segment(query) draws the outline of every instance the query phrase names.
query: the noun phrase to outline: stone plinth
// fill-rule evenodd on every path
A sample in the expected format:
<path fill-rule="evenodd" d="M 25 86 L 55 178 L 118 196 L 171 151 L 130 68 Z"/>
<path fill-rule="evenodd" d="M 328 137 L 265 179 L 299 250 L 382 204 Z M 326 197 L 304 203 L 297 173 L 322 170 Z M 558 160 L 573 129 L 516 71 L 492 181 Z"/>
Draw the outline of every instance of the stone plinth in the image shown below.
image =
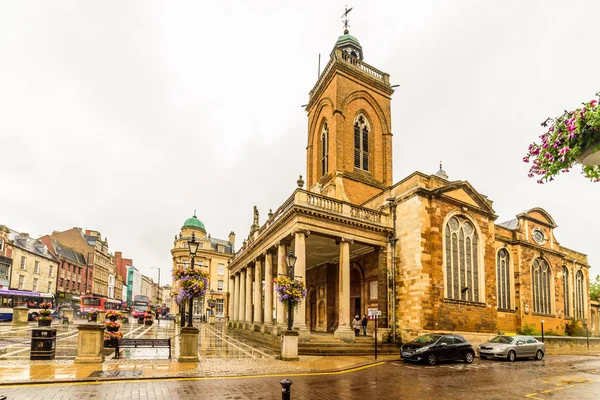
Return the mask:
<path fill-rule="evenodd" d="M 78 326 L 79 331 L 78 336 L 77 355 L 75 359 L 75 363 L 102 363 L 104 360 L 103 347 L 104 349 L 104 341 L 103 337 L 104 329 L 104 324 L 96 323 L 86 323 Z"/>
<path fill-rule="evenodd" d="M 27 307 L 18 306 L 13 308 L 13 312 L 12 325 L 27 325 L 28 323 L 28 315 L 29 311 Z"/>
<path fill-rule="evenodd" d="M 64 319 L 68 319 L 69 323 L 71 323 L 73 322 L 73 318 L 74 310 L 70 308 L 62 308 L 61 311 L 62 316 Z"/>
<path fill-rule="evenodd" d="M 341 326 L 339 327 L 334 332 L 334 337 L 342 341 L 343 342 L 355 342 L 356 338 L 354 330 L 347 326 Z"/>
<path fill-rule="evenodd" d="M 209 315 L 209 324 L 214 325 L 215 323 L 215 318 L 212 314 L 210 317 Z"/>
<path fill-rule="evenodd" d="M 97 314 L 97 322 L 100 323 L 104 324 L 104 323 L 106 320 L 106 311 L 100 310 L 99 310 Z"/>
<path fill-rule="evenodd" d="M 299 341 L 305 343 L 306 343 L 310 342 L 310 332 L 308 328 L 304 327 L 298 329 L 299 335 Z"/>
<path fill-rule="evenodd" d="M 281 346 L 280 359 L 284 361 L 299 361 L 298 352 L 298 346 L 299 332 L 295 331 L 285 330 L 281 336 Z"/>
<path fill-rule="evenodd" d="M 198 353 L 198 343 L 199 329 L 195 327 L 181 327 L 180 342 L 180 351 L 179 362 L 199 362 Z"/>

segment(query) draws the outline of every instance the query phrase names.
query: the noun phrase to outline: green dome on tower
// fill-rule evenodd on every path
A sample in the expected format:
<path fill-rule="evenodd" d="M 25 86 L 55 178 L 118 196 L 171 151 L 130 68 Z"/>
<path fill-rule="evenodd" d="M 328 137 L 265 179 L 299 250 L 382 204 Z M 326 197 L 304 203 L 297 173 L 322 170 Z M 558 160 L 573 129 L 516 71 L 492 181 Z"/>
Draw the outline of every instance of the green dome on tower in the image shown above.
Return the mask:
<path fill-rule="evenodd" d="M 184 223 L 182 229 L 185 228 L 189 228 L 198 229 L 205 232 L 205 227 L 203 223 L 197 218 L 195 213 L 193 217 L 187 219 Z"/>

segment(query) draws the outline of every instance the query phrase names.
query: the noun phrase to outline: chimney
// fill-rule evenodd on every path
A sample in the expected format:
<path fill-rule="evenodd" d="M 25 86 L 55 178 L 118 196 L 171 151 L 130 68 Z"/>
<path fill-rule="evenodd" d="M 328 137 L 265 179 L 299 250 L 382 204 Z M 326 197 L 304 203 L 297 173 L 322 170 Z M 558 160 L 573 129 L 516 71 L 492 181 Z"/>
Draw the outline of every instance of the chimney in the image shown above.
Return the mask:
<path fill-rule="evenodd" d="M 232 244 L 233 247 L 235 244 L 235 234 L 232 230 L 229 235 L 228 241 Z"/>
<path fill-rule="evenodd" d="M 23 233 L 25 232 L 21 233 L 21 236 L 25 237 L 29 237 L 29 233 Z"/>

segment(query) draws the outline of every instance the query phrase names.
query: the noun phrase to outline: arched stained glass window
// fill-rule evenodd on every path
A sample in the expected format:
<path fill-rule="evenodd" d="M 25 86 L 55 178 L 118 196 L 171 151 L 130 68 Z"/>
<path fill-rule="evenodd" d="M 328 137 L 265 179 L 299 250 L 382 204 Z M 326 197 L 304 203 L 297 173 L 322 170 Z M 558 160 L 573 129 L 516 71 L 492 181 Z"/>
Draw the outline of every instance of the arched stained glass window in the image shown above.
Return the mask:
<path fill-rule="evenodd" d="M 328 123 L 324 122 L 321 135 L 321 148 L 322 152 L 321 159 L 321 176 L 326 175 L 328 171 L 328 161 L 329 139 L 329 132 Z"/>
<path fill-rule="evenodd" d="M 512 309 L 511 298 L 511 281 L 509 263 L 509 253 L 505 248 L 498 250 L 497 257 L 497 288 L 498 308 L 501 309 L 508 310 Z"/>
<path fill-rule="evenodd" d="M 566 317 L 570 317 L 571 312 L 569 304 L 570 293 L 569 286 L 569 272 L 567 267 L 563 266 L 562 270 L 562 274 L 563 298 L 564 316 Z"/>
<path fill-rule="evenodd" d="M 574 303 L 575 318 L 580 319 L 585 319 L 585 314 L 584 310 L 585 308 L 585 295 L 584 289 L 585 285 L 584 278 L 582 271 L 581 270 L 577 272 L 575 280 L 575 305 Z"/>
<path fill-rule="evenodd" d="M 551 272 L 548 264 L 543 258 L 538 258 L 533 262 L 532 271 L 532 281 L 533 303 L 533 311 L 539 313 L 549 314 L 552 312 L 551 305 L 551 291 L 550 277 Z"/>
<path fill-rule="evenodd" d="M 471 222 L 466 218 L 462 216 L 453 216 L 448 222 L 445 227 L 445 246 L 446 258 L 445 262 L 446 298 L 476 302 L 480 302 L 479 285 L 479 279 L 478 236 L 476 230 Z"/>
<path fill-rule="evenodd" d="M 369 170 L 369 136 L 370 128 L 367 120 L 362 113 L 355 118 L 354 125 L 354 167 L 367 171 Z"/>

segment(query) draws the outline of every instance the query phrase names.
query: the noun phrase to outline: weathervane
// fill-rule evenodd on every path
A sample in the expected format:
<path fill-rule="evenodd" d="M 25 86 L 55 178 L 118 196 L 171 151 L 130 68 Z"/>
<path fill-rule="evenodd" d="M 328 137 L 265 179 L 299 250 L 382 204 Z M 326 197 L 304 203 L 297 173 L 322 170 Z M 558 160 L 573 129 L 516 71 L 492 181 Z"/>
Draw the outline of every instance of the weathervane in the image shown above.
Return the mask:
<path fill-rule="evenodd" d="M 352 7 L 348 9 L 347 5 L 345 8 L 345 11 L 341 17 L 343 19 L 344 29 L 344 34 L 348 34 L 349 33 L 348 29 L 349 25 L 348 15 L 350 11 L 352 11 L 353 8 Z"/>

